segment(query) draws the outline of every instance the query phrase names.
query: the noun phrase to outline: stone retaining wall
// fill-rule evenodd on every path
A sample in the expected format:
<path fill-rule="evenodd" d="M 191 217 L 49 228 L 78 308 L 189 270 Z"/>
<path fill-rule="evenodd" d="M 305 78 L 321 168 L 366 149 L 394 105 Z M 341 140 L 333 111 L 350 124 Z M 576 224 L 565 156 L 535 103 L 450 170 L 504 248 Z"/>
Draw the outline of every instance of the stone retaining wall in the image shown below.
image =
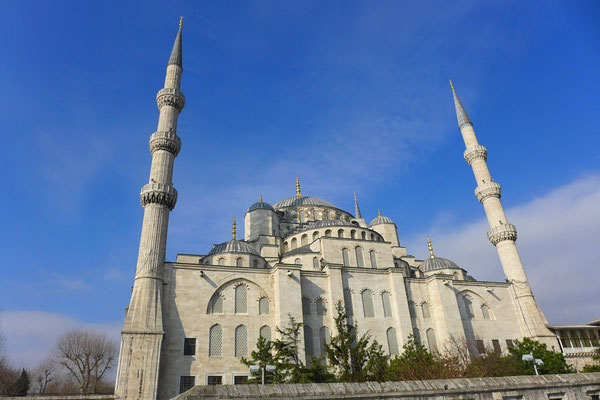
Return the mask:
<path fill-rule="evenodd" d="M 37 396 L 13 397 L 4 397 L 0 396 L 0 400 L 115 400 L 119 398 L 113 394 L 106 394 L 102 395 L 96 394 L 94 395 L 59 395 Z"/>
<path fill-rule="evenodd" d="M 419 381 L 350 383 L 269 385 L 243 385 L 197 386 L 172 399 L 175 400 L 228 399 L 246 399 L 250 400 L 269 399 L 273 400 L 296 399 L 376 399 L 463 400 L 582 400 L 600 400 L 600 373 L 533 376 L 499 377 Z"/>

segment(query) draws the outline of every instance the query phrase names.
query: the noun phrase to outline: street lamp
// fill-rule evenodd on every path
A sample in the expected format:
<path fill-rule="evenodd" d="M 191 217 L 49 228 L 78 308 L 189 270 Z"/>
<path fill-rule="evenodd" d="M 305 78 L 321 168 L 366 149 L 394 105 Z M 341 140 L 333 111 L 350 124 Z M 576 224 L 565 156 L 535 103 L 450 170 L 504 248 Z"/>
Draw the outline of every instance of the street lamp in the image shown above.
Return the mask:
<path fill-rule="evenodd" d="M 249 367 L 250 372 L 254 374 L 255 373 L 259 373 L 257 372 L 261 371 L 262 379 L 262 385 L 266 384 L 265 383 L 265 371 L 268 372 L 273 372 L 276 370 L 276 366 L 272 365 L 267 365 L 261 369 L 260 365 L 253 365 Z"/>
<path fill-rule="evenodd" d="M 534 359 L 533 354 L 529 353 L 530 354 L 526 354 L 522 355 L 522 361 L 526 362 L 530 362 L 533 364 L 534 370 L 536 375 L 540 375 L 538 371 L 537 366 L 541 366 L 545 363 L 540 359 Z"/>

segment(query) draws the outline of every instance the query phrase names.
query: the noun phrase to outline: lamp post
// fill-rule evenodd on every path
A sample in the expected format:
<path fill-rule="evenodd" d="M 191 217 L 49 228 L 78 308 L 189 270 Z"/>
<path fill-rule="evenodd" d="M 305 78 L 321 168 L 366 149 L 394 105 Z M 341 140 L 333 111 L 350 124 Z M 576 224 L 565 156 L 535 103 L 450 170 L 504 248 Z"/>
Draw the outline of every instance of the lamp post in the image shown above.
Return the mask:
<path fill-rule="evenodd" d="M 262 385 L 266 384 L 265 383 L 265 372 L 273 372 L 276 370 L 276 366 L 272 365 L 267 365 L 262 368 L 258 365 L 253 365 L 249 367 L 250 372 L 254 374 L 255 373 L 259 373 L 257 372 L 261 371 L 262 381 Z"/>
<path fill-rule="evenodd" d="M 526 354 L 522 355 L 522 361 L 526 362 L 530 362 L 533 364 L 534 370 L 536 375 L 540 375 L 538 371 L 537 366 L 541 366 L 545 363 L 540 359 L 534 359 L 534 357 L 532 353 L 528 353 L 530 354 Z"/>

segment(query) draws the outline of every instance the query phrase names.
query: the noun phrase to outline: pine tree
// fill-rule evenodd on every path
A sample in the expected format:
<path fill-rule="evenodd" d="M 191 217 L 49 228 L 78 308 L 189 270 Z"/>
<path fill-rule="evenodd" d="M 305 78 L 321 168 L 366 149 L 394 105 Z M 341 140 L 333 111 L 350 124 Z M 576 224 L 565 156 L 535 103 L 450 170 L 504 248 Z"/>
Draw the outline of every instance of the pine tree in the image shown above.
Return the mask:
<path fill-rule="evenodd" d="M 26 370 L 23 368 L 21 373 L 19 377 L 16 381 L 14 387 L 14 394 L 17 396 L 26 396 L 31 384 L 31 382 L 28 374 Z"/>

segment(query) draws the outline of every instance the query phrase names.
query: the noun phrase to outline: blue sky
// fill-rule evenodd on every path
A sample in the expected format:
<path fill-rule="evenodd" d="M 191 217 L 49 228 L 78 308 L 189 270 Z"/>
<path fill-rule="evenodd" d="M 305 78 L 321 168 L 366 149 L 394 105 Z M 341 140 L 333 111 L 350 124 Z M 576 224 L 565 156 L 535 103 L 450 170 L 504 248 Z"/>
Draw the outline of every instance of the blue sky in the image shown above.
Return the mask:
<path fill-rule="evenodd" d="M 116 335 L 129 299 L 142 219 L 138 191 L 148 178 L 150 159 L 147 142 L 159 118 L 154 98 L 161 85 L 180 14 L 185 17 L 183 90 L 188 101 L 178 123 L 183 148 L 175 163 L 174 183 L 180 198 L 171 218 L 167 257 L 172 261 L 178 252 L 204 254 L 214 243 L 228 240 L 232 213 L 242 219 L 246 208 L 262 194 L 269 203 L 294 194 L 294 178 L 300 175 L 303 191 L 352 211 L 352 192 L 357 191 L 364 217 L 375 218 L 378 208 L 397 223 L 401 243 L 419 258 L 426 255 L 424 236 L 431 233 L 438 255 L 450 257 L 480 279 L 504 279 L 494 248 L 486 241 L 483 209 L 473 196 L 474 178 L 462 155 L 464 148 L 457 126 L 447 78 L 452 78 L 482 143 L 488 148 L 491 173 L 503 187 L 503 203 L 520 233 L 518 244 L 537 298 L 551 323 L 583 323 L 600 316 L 597 290 L 599 258 L 595 242 L 600 232 L 600 95 L 600 3 L 593 1 L 524 1 L 314 2 L 308 1 L 204 2 L 186 1 L 140 2 L 21 1 L 5 3 L 1 14 L 0 119 L 4 146 L 0 148 L 0 164 L 5 177 L 0 204 L 3 288 L 0 294 L 0 324 L 15 362 L 33 363 L 35 358 L 24 338 L 34 337 L 47 344 L 68 326 L 94 326 Z"/>

